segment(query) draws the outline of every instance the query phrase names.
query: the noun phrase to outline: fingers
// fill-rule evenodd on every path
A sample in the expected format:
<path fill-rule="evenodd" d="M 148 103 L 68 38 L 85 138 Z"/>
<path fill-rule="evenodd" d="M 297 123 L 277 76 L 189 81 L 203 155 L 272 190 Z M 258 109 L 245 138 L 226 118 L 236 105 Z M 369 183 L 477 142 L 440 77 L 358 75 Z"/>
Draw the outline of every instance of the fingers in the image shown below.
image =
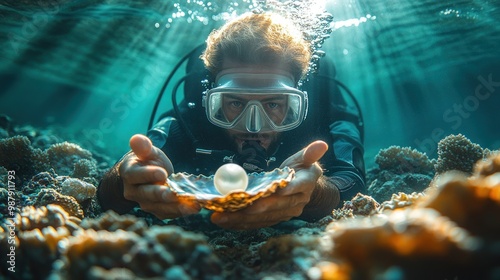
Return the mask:
<path fill-rule="evenodd" d="M 131 148 L 134 153 L 139 159 L 139 160 L 144 161 L 151 159 L 155 156 L 153 153 L 153 147 L 152 143 L 149 138 L 143 135 L 137 134 L 132 136 L 129 142 Z"/>
<path fill-rule="evenodd" d="M 303 157 L 303 163 L 305 166 L 309 166 L 321 159 L 328 149 L 328 145 L 325 142 L 321 141 L 316 141 L 310 144 L 304 149 L 302 159 Z"/>
<path fill-rule="evenodd" d="M 157 185 L 142 185 L 138 186 L 124 186 L 124 197 L 129 200 L 136 201 L 140 203 L 141 201 L 156 202 L 165 202 L 163 196 L 164 198 L 164 193 L 170 192 L 167 186 Z"/>
<path fill-rule="evenodd" d="M 287 159 L 281 164 L 280 168 L 287 166 L 294 168 L 301 167 L 307 167 L 318 161 L 325 154 L 328 149 L 328 145 L 323 141 L 315 141 L 310 144 L 306 147 L 300 151 L 291 156 Z"/>
<path fill-rule="evenodd" d="M 157 183 L 162 184 L 165 182 L 168 175 L 164 168 L 152 165 L 143 165 L 136 162 L 132 160 L 127 160 L 122 162 L 120 166 L 119 171 L 120 175 L 124 181 L 125 184 L 134 184 L 132 185 L 141 184 L 145 184 L 150 183 L 152 184 Z"/>
<path fill-rule="evenodd" d="M 160 219 L 172 218 L 194 214 L 199 212 L 201 208 L 198 204 L 192 203 L 185 201 L 180 201 L 176 195 L 166 186 L 158 185 L 142 185 L 140 186 L 132 186 L 124 188 L 124 195 L 126 199 L 133 200 L 138 202 L 142 210 L 153 214 Z"/>

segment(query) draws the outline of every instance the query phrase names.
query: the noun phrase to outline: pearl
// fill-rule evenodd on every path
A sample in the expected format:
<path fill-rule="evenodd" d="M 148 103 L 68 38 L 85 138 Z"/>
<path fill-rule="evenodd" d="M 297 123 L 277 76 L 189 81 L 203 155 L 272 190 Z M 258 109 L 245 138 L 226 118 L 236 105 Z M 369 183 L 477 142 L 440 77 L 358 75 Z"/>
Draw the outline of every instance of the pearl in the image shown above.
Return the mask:
<path fill-rule="evenodd" d="M 227 194 L 234 191 L 245 191 L 248 185 L 248 176 L 245 170 L 240 166 L 236 164 L 232 163 L 227 163 L 229 164 L 222 165 L 216 172 L 214 176 L 214 184 L 216 189 L 223 195 Z"/>

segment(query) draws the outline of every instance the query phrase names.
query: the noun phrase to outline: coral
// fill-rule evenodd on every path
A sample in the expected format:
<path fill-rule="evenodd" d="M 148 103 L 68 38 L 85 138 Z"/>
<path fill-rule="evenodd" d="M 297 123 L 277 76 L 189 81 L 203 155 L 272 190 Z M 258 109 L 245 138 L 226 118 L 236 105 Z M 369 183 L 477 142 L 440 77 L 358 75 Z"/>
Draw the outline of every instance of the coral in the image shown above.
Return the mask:
<path fill-rule="evenodd" d="M 377 210 L 379 206 L 378 202 L 370 196 L 361 194 L 362 193 L 358 193 L 350 202 L 346 202 L 343 207 L 344 210 L 348 210 L 350 209 L 354 215 L 364 215 L 364 216 L 373 214 L 377 213 Z"/>
<path fill-rule="evenodd" d="M 472 173 L 474 164 L 483 158 L 483 149 L 478 145 L 473 143 L 461 133 L 457 135 L 450 135 L 441 140 L 438 144 L 438 159 L 435 165 L 436 172 L 439 174 L 443 173 L 447 171 L 456 170 L 464 172 L 468 174 Z"/>
<path fill-rule="evenodd" d="M 468 230 L 471 234 L 494 239 L 500 237 L 500 223 L 494 221 L 500 217 L 500 172 L 486 177 L 471 178 L 469 179 L 462 175 L 452 172 L 448 172 L 439 177 L 436 183 L 437 187 L 433 191 L 429 192 L 428 198 L 422 201 L 418 206 L 435 209 L 443 215 L 448 217 L 462 227 Z"/>
<path fill-rule="evenodd" d="M 303 268 L 305 272 L 312 264 L 318 260 L 319 256 L 318 250 L 320 249 L 318 236 L 305 235 L 301 236 L 295 235 L 285 235 L 271 238 L 262 245 L 259 250 L 259 254 L 263 263 L 263 267 L 270 270 L 281 271 L 292 271 L 291 266 L 297 266 Z"/>
<path fill-rule="evenodd" d="M 0 116 L 0 138 L 19 133 L 26 135 L 0 140 L 0 162 L 7 165 L 0 168 L 0 252 L 10 251 L 10 239 L 16 242 L 16 278 L 23 279 L 308 279 L 456 279 L 497 279 L 500 233 L 500 156 L 485 149 L 483 155 L 491 154 L 489 158 L 477 163 L 471 176 L 454 173 L 440 173 L 428 188 L 434 174 L 434 162 L 415 150 L 393 146 L 380 151 L 376 159 L 379 168 L 370 171 L 368 195 L 360 194 L 319 221 L 311 223 L 295 219 L 266 228 L 246 231 L 233 231 L 221 229 L 210 222 L 210 211 L 166 221 L 162 221 L 136 208 L 135 216 L 119 215 L 111 211 L 102 213 L 95 203 L 95 186 L 105 170 L 114 162 L 105 156 L 90 152 L 67 142 L 62 143 L 53 130 L 38 130 L 30 126 L 16 127 L 11 121 Z M 450 159 L 450 155 L 480 150 L 472 144 L 472 148 L 441 151 L 441 165 L 472 165 L 456 155 Z M 14 196 L 16 200 L 15 218 L 5 214 L 8 198 Z M 7 170 L 16 170 L 16 189 L 9 193 Z M 6 254 L 0 254 L 0 278 L 8 278 Z M 460 136 L 450 136 L 446 145 L 463 146 Z"/>
<path fill-rule="evenodd" d="M 424 174 L 432 176 L 434 172 L 434 166 L 425 153 L 422 153 L 414 149 L 407 147 L 392 146 L 388 148 L 380 150 L 376 156 L 375 161 L 378 165 L 380 169 L 390 171 L 396 174 L 413 173 Z"/>
<path fill-rule="evenodd" d="M 92 155 L 89 151 L 82 148 L 76 144 L 67 142 L 61 142 L 63 143 L 58 143 L 51 146 L 47 149 L 45 151 L 48 157 L 50 164 L 57 174 L 62 175 L 69 175 L 73 172 L 74 164 L 83 159 L 92 160 Z"/>
<path fill-rule="evenodd" d="M 61 263 L 59 267 L 53 272 L 54 276 L 60 279 L 88 279 L 89 270 L 94 266 L 98 266 L 107 269 L 115 267 L 127 267 L 123 258 L 141 238 L 137 234 L 120 230 L 113 232 L 89 230 L 82 231 L 78 236 L 74 236 L 60 242 Z"/>
<path fill-rule="evenodd" d="M 32 177 L 30 181 L 23 188 L 23 193 L 27 195 L 31 194 L 35 194 L 39 192 L 41 190 L 46 188 L 49 189 L 58 189 L 57 184 L 58 183 L 55 177 L 57 177 L 54 173 L 48 172 L 40 172 Z"/>
<path fill-rule="evenodd" d="M 72 216 L 79 218 L 83 218 L 84 214 L 83 210 L 78 202 L 74 197 L 61 194 L 53 189 L 42 189 L 38 194 L 34 201 L 33 206 L 44 206 L 50 204 L 56 204 L 60 206 Z"/>
<path fill-rule="evenodd" d="M 352 278 L 361 279 L 370 279 L 373 274 L 390 266 L 399 266 L 403 268 L 405 273 L 402 278 L 407 279 L 444 278 L 457 271 L 457 267 L 466 267 L 472 259 L 472 253 L 478 242 L 464 230 L 446 217 L 440 215 L 437 211 L 430 209 L 407 209 L 405 210 L 395 211 L 387 215 L 367 217 L 363 219 L 334 223 L 328 229 L 327 234 L 331 239 L 332 245 L 330 256 L 336 259 L 347 260 L 352 267 Z"/>
<path fill-rule="evenodd" d="M 346 219 L 350 218 L 354 218 L 353 211 L 354 210 L 349 208 L 351 207 L 345 207 L 345 203 L 344 206 L 344 207 L 340 209 L 335 209 L 332 211 L 332 215 L 335 220 Z M 345 202 L 350 204 L 350 200 L 349 202 Z"/>
<path fill-rule="evenodd" d="M 147 224 L 142 220 L 134 216 L 130 215 L 120 215 L 113 211 L 109 210 L 96 219 L 87 219 L 83 220 L 80 226 L 85 229 L 104 230 L 112 232 L 118 230 L 130 231 L 142 236 L 147 228 Z"/>
<path fill-rule="evenodd" d="M 58 246 L 59 242 L 71 236 L 71 232 L 65 227 L 59 227 L 55 228 L 51 226 L 42 228 L 38 228 L 28 231 L 23 231 L 18 234 L 19 242 L 18 250 L 23 259 L 22 270 L 26 269 L 33 276 L 44 278 L 50 273 L 52 264 L 59 257 L 58 252 Z"/>
<path fill-rule="evenodd" d="M 16 276 L 20 279 L 32 279 L 36 278 L 43 279 L 49 274 L 53 263 L 59 256 L 58 249 L 58 242 L 78 232 L 80 220 L 70 216 L 59 205 L 48 205 L 45 207 L 36 208 L 32 206 L 22 208 L 12 221 L 16 221 L 10 227 L 15 229 Z M 7 242 L 5 235 L 0 234 L 0 247 Z M 0 266 L 4 272 L 7 269 L 2 261 Z"/>
<path fill-rule="evenodd" d="M 156 227 L 152 227 L 142 236 L 130 231 L 124 231 L 120 229 L 111 232 L 88 229 L 82 232 L 77 236 L 68 238 L 61 243 L 62 264 L 54 273 L 63 279 L 88 279 L 90 271 L 96 273 L 95 269 L 99 267 L 106 270 L 117 268 L 128 269 L 127 274 L 133 273 L 133 279 L 165 275 L 181 274 L 197 279 L 208 279 L 221 273 L 220 263 L 211 251 L 202 235 L 186 232 L 177 227 L 172 226 Z"/>
<path fill-rule="evenodd" d="M 495 173 L 500 173 L 500 152 L 496 152 L 498 153 L 492 153 L 488 156 L 486 160 L 477 162 L 477 163 L 474 167 L 474 175 L 477 176 L 486 176 L 491 175 Z"/>
<path fill-rule="evenodd" d="M 79 204 L 85 201 L 94 197 L 96 193 L 96 187 L 93 185 L 76 178 L 68 178 L 62 182 L 61 187 L 60 193 L 64 195 L 72 196 L 76 199 Z"/>
<path fill-rule="evenodd" d="M 368 194 L 380 201 L 385 201 L 390 199 L 393 193 L 397 191 L 407 193 L 420 192 L 427 188 L 431 181 L 434 175 L 434 170 L 433 161 L 429 160 L 426 154 L 418 152 L 417 150 L 409 148 L 402 148 L 398 146 L 392 146 L 387 149 L 380 150 L 375 160 L 379 167 L 369 172 L 367 177 L 368 187 Z"/>
<path fill-rule="evenodd" d="M 388 209 L 392 210 L 400 208 L 404 208 L 412 205 L 423 197 L 425 195 L 422 193 L 418 193 L 414 192 L 410 194 L 402 193 L 404 192 L 400 192 L 397 194 L 393 194 L 390 201 L 386 201 L 381 204 L 379 208 L 379 211 L 383 211 Z"/>
<path fill-rule="evenodd" d="M 32 141 L 33 146 L 44 150 L 55 144 L 62 142 L 62 140 L 58 137 L 52 134 L 46 132 L 41 134 L 34 137 Z"/>
<path fill-rule="evenodd" d="M 94 177 L 98 176 L 97 166 L 96 165 L 96 161 L 87 159 L 79 159 L 74 165 L 74 169 L 71 175 L 73 177 L 82 179 L 86 177 Z"/>
<path fill-rule="evenodd" d="M 0 140 L 0 166 L 2 166 L 8 170 L 14 170 L 16 173 L 16 185 L 20 186 L 34 175 L 39 172 L 49 169 L 49 163 L 47 155 L 39 149 L 34 149 L 31 147 L 31 143 L 27 137 L 23 136 L 16 136 Z"/>
<path fill-rule="evenodd" d="M 396 192 L 403 192 L 407 193 L 420 192 L 427 188 L 432 181 L 432 177 L 422 174 L 414 174 L 410 173 L 406 174 L 398 175 L 393 174 L 387 171 L 381 171 L 378 176 L 378 178 L 371 182 L 371 183 L 368 187 L 368 194 L 375 198 L 376 200 L 381 201 L 385 201 L 391 199 L 392 194 Z"/>
<path fill-rule="evenodd" d="M 64 227 L 68 229 L 71 233 L 78 229 L 80 224 L 81 220 L 73 216 L 70 216 L 60 205 L 50 205 L 38 207 L 39 208 L 31 206 L 25 207 L 20 211 L 22 212 L 16 215 L 16 228 L 20 231 L 29 231 L 35 229 L 42 229 L 50 226 L 54 228 Z"/>

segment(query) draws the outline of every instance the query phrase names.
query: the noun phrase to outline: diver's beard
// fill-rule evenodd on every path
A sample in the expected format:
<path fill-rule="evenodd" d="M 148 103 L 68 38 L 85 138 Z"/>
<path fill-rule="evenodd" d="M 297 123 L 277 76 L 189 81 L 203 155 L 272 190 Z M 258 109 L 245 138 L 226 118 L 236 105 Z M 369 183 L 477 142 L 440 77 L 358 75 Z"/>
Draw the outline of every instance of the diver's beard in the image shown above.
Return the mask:
<path fill-rule="evenodd" d="M 277 143 L 280 133 L 241 133 L 228 131 L 228 134 L 231 139 L 235 149 L 240 153 L 242 152 L 243 146 L 251 142 L 253 144 L 257 144 L 264 148 L 268 153 L 273 150 Z"/>

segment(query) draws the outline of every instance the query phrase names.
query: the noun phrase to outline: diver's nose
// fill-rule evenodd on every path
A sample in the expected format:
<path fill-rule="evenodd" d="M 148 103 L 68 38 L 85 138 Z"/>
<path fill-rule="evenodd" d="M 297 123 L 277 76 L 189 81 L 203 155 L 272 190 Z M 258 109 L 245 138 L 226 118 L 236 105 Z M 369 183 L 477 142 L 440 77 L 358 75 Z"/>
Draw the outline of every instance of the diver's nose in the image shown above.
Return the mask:
<path fill-rule="evenodd" d="M 261 113 L 257 106 L 258 105 L 249 105 L 251 106 L 247 109 L 249 110 L 248 117 L 246 121 L 246 128 L 248 132 L 253 133 L 257 133 L 261 130 L 262 126 L 262 118 Z"/>

